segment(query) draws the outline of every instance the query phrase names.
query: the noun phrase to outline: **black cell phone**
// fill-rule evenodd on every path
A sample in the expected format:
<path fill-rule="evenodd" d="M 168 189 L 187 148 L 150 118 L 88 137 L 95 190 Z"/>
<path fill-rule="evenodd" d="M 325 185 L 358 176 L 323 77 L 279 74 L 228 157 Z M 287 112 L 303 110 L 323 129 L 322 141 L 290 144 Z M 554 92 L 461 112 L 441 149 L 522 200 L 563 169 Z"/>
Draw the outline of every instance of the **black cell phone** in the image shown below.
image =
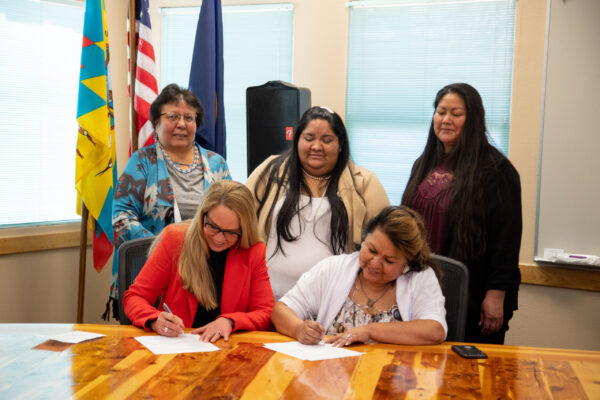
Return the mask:
<path fill-rule="evenodd" d="M 478 359 L 487 358 L 487 354 L 482 351 L 476 347 L 472 345 L 451 345 L 451 349 L 459 355 L 464 358 L 473 359 Z"/>

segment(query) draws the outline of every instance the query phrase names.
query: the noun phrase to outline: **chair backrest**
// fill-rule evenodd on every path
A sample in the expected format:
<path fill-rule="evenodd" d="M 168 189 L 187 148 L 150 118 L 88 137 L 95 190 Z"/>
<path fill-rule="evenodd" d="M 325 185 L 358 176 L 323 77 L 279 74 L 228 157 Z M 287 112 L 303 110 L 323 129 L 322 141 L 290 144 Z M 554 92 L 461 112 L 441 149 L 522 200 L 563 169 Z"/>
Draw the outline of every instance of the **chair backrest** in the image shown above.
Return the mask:
<path fill-rule="evenodd" d="M 122 300 L 125 292 L 134 281 L 136 277 L 144 265 L 148 257 L 148 250 L 155 237 L 145 237 L 124 242 L 118 249 L 118 279 L 119 301 L 119 320 L 121 325 L 131 325 L 131 322 L 125 314 Z"/>
<path fill-rule="evenodd" d="M 442 291 L 445 297 L 446 321 L 448 326 L 447 341 L 464 341 L 468 298 L 469 272 L 466 266 L 462 262 L 446 257 L 433 254 L 432 258 L 437 261 L 441 268 L 443 276 L 441 285 Z"/>

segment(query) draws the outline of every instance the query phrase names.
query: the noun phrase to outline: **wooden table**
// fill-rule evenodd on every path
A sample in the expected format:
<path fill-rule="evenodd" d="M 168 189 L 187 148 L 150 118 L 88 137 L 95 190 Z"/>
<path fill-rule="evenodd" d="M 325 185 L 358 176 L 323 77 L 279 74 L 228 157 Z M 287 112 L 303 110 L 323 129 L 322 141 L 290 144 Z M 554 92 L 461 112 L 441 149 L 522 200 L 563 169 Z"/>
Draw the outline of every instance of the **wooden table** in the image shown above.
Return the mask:
<path fill-rule="evenodd" d="M 600 399 L 600 352 L 508 346 L 480 345 L 490 358 L 482 360 L 464 360 L 452 352 L 448 343 L 435 346 L 403 346 L 378 344 L 349 346 L 354 350 L 365 352 L 363 356 L 312 362 L 297 359 L 263 348 L 262 343 L 290 340 L 274 332 L 251 332 L 234 334 L 228 343 L 221 340 L 216 343 L 223 351 L 155 356 L 133 338 L 147 333 L 132 326 L 44 324 L 0 324 L 0 399 L 69 398 L 166 398 L 174 400 L 182 398 L 303 399 L 398 399 L 421 398 L 489 399 L 512 398 L 545 399 Z M 40 335 L 80 330 L 105 334 L 103 338 L 68 346 L 56 346 Z M 32 349 L 37 346 L 50 350 Z"/>

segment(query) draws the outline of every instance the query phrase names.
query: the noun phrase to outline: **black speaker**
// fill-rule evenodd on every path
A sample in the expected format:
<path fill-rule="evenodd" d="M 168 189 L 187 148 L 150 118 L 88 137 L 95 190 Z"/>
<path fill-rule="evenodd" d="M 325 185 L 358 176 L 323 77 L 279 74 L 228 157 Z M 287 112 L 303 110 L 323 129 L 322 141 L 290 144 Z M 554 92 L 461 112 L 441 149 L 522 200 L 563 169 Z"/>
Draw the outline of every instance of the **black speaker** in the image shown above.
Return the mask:
<path fill-rule="evenodd" d="M 311 102 L 311 94 L 308 88 L 300 88 L 288 83 L 280 81 L 270 81 L 260 86 L 248 87 L 246 93 L 247 131 L 247 160 L 248 176 L 261 163 L 271 155 L 278 154 L 289 148 L 293 139 L 293 131 L 294 127 L 304 112 L 310 108 Z"/>

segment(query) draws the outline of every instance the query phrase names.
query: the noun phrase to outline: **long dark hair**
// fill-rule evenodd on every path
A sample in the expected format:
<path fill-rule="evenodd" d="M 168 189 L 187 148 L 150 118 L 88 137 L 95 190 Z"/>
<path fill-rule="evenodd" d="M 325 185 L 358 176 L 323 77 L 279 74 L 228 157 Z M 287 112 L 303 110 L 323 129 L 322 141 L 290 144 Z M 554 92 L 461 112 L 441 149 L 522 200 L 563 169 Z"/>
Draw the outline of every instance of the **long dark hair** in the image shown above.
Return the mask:
<path fill-rule="evenodd" d="M 445 95 L 452 93 L 461 97 L 465 104 L 466 112 L 466 119 L 457 143 L 450 153 L 446 155 L 448 166 L 454 175 L 454 182 L 451 188 L 450 202 L 445 223 L 447 233 L 451 228 L 453 237 L 453 245 L 447 249 L 450 257 L 469 262 L 485 252 L 486 246 L 486 207 L 483 190 L 486 176 L 497 169 L 500 161 L 505 157 L 489 143 L 485 119 L 485 112 L 480 94 L 471 86 L 465 83 L 454 83 L 444 87 L 437 93 L 434 103 L 434 112 Z M 442 160 L 445 155 L 443 143 L 435 136 L 433 119 L 432 119 L 425 148 L 420 157 L 416 160 L 408 183 L 402 198 L 402 204 L 410 207 L 418 187 L 421 183 Z"/>
<path fill-rule="evenodd" d="M 292 147 L 280 156 L 272 160 L 266 167 L 258 180 L 267 182 L 263 192 L 259 195 L 258 184 L 255 188 L 255 196 L 258 202 L 257 215 L 259 215 L 266 204 L 266 199 L 274 184 L 277 188 L 277 194 L 275 198 L 279 198 L 282 191 L 286 191 L 285 199 L 277 216 L 276 226 L 277 238 L 277 246 L 274 254 L 278 251 L 282 251 L 281 240 L 289 242 L 295 241 L 298 237 L 293 235 L 290 230 L 290 224 L 295 215 L 300 211 L 299 204 L 300 196 L 303 190 L 308 194 L 310 191 L 303 178 L 301 162 L 298 153 L 298 142 L 301 135 L 310 121 L 317 119 L 327 121 L 338 140 L 340 148 L 337 161 L 330 175 L 330 181 L 325 194 L 330 204 L 331 212 L 330 232 L 329 245 L 335 254 L 343 253 L 348 240 L 348 215 L 344 205 L 338 194 L 338 185 L 339 179 L 350 158 L 350 153 L 347 132 L 343 122 L 338 114 L 326 108 L 315 106 L 306 111 L 302 116 L 295 128 Z M 273 213 L 276 201 L 270 205 L 267 221 L 269 221 Z"/>

